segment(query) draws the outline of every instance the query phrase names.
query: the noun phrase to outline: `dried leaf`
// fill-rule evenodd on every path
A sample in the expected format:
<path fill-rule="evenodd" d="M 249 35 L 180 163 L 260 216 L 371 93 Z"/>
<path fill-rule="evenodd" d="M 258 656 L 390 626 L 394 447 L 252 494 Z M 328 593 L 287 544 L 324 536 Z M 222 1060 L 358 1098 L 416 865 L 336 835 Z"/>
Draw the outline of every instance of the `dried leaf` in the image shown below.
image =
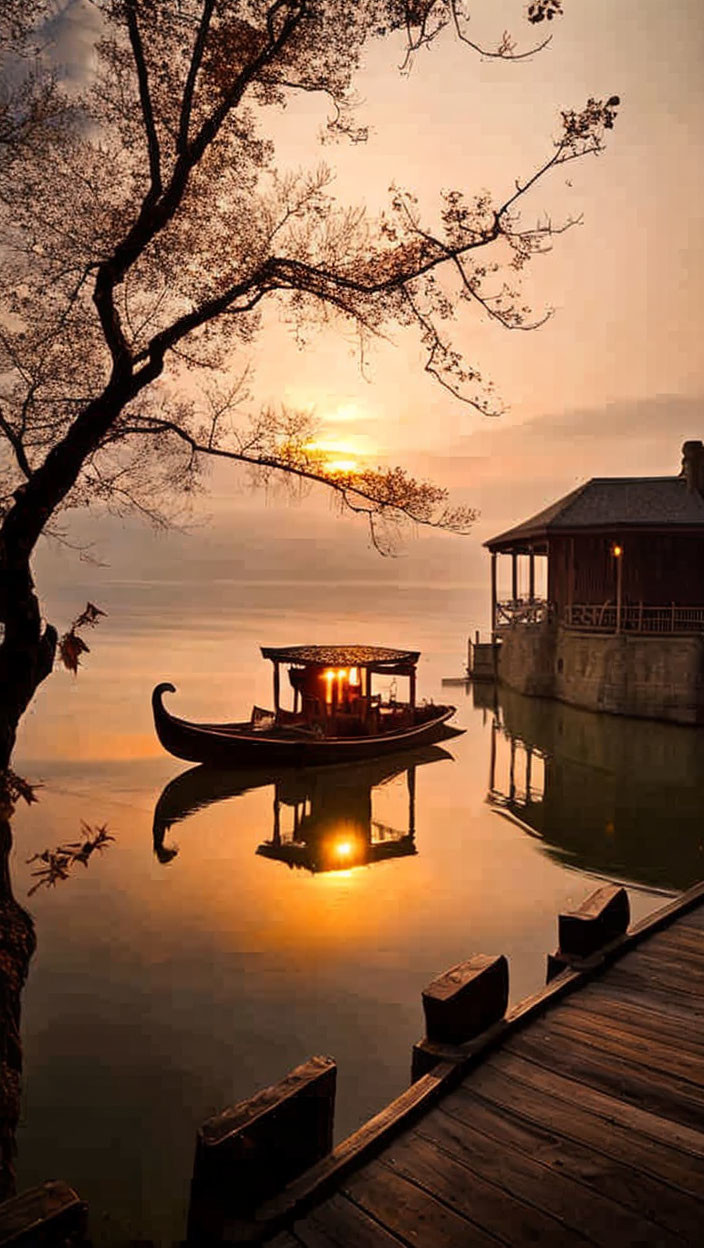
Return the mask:
<path fill-rule="evenodd" d="M 102 851 L 108 843 L 116 839 L 108 833 L 106 824 L 95 828 L 81 820 L 81 831 L 86 839 L 59 846 L 55 850 L 47 849 L 27 859 L 28 865 L 38 861 L 44 864 L 31 874 L 38 880 L 27 893 L 30 897 L 42 886 L 53 887 L 57 881 L 67 879 L 72 868 L 77 861 L 87 867 L 89 858 L 95 849 Z"/>
<path fill-rule="evenodd" d="M 59 651 L 61 660 L 66 668 L 70 671 L 76 674 L 80 661 L 80 655 L 89 652 L 89 648 L 83 640 L 72 629 L 62 637 L 59 644 Z"/>
<path fill-rule="evenodd" d="M 90 602 L 87 602 L 86 607 L 73 623 L 70 631 L 74 631 L 82 627 L 89 626 L 94 626 L 98 621 L 100 617 L 104 617 L 107 613 Z"/>
<path fill-rule="evenodd" d="M 25 779 L 10 769 L 0 772 L 0 817 L 10 819 L 13 813 L 16 802 L 20 798 L 30 805 L 38 800 L 36 789 L 41 786 L 31 784 Z"/>

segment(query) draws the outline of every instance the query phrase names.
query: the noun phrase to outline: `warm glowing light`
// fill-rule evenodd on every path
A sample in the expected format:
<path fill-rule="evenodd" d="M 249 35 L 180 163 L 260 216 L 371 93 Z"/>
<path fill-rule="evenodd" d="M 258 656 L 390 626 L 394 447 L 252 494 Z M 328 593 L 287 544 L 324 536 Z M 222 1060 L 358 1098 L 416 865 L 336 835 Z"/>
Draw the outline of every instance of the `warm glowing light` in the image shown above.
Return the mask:
<path fill-rule="evenodd" d="M 323 673 L 323 677 L 326 681 L 326 691 L 325 698 L 327 703 L 332 703 L 332 689 L 335 673 L 333 670 L 328 670 Z"/>
<path fill-rule="evenodd" d="M 612 553 L 614 557 L 619 558 L 622 556 L 623 550 L 622 546 L 618 544 L 614 544 L 612 548 Z"/>
<path fill-rule="evenodd" d="M 359 667 L 351 667 L 349 673 L 349 684 L 352 686 L 359 686 L 360 682 L 359 673 Z"/>
<path fill-rule="evenodd" d="M 306 450 L 322 457 L 325 471 L 331 475 L 359 472 L 363 469 L 365 458 L 377 452 L 368 437 L 352 434 L 344 438 L 322 436 L 306 444 Z"/>
<path fill-rule="evenodd" d="M 335 843 L 334 850 L 335 855 L 339 858 L 349 858 L 353 851 L 353 846 L 351 842 L 346 841 Z"/>

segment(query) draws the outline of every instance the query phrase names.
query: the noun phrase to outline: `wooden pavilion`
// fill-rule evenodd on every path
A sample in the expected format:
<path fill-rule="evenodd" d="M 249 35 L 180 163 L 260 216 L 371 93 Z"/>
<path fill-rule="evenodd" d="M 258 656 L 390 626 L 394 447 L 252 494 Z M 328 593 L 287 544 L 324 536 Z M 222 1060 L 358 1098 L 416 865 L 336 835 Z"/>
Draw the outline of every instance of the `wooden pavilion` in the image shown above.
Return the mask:
<path fill-rule="evenodd" d="M 637 478 L 593 478 L 533 517 L 485 543 L 492 555 L 492 631 L 495 637 L 511 626 L 538 624 L 549 619 L 565 627 L 599 632 L 704 633 L 704 446 L 701 441 L 687 441 L 683 447 L 682 472 L 677 476 Z M 511 559 L 511 596 L 502 600 L 498 593 L 498 558 Z M 540 557 L 547 560 L 546 596 L 536 597 L 536 562 Z M 527 593 L 521 590 L 523 563 L 527 563 Z"/>

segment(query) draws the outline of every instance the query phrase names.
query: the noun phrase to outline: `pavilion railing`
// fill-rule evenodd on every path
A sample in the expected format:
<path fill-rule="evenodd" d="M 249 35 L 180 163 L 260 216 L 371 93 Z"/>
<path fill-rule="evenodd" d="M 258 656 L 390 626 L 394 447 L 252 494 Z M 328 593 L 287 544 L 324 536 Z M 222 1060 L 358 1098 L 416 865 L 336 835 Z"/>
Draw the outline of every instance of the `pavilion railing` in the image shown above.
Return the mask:
<path fill-rule="evenodd" d="M 551 616 L 551 606 L 547 601 L 536 599 L 530 600 L 521 598 L 496 602 L 495 630 L 499 631 L 514 626 L 531 626 L 543 623 Z"/>
<path fill-rule="evenodd" d="M 563 623 L 566 627 L 591 632 L 612 632 L 620 631 L 632 633 L 661 634 L 704 633 L 704 606 L 679 606 L 675 604 L 656 606 L 640 604 L 617 605 L 611 601 L 603 604 L 573 604 L 564 608 Z"/>

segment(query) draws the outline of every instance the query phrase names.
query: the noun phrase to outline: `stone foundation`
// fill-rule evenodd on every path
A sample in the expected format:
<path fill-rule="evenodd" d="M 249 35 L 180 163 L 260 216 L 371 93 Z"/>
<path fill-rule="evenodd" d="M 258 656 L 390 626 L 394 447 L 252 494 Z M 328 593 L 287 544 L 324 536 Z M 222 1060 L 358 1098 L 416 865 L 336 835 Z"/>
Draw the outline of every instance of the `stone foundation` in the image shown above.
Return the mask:
<path fill-rule="evenodd" d="M 498 677 L 501 682 L 528 696 L 550 697 L 590 710 L 690 724 L 704 723 L 704 638 L 698 635 L 669 637 L 641 634 L 598 634 L 567 629 L 553 624 L 516 627 L 504 634 L 498 657 Z"/>

